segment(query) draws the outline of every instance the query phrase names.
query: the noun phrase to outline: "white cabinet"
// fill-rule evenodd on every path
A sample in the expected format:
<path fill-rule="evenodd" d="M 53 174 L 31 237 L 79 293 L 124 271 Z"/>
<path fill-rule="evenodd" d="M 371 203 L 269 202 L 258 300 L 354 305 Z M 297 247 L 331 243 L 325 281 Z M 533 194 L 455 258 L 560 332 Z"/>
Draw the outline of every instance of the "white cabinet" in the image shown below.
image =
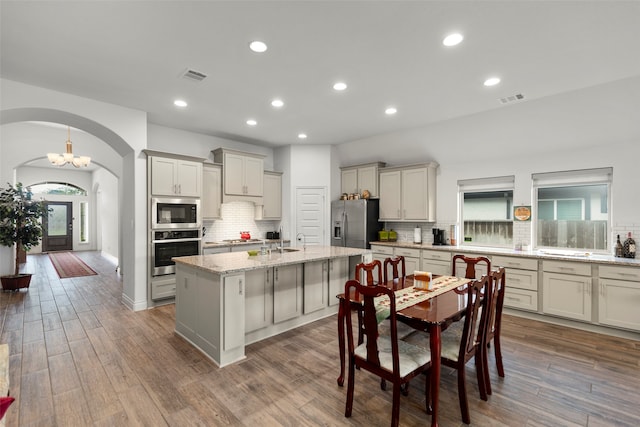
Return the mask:
<path fill-rule="evenodd" d="M 346 258 L 335 258 L 329 260 L 329 278 L 328 301 L 328 306 L 333 306 L 338 305 L 339 301 L 336 297 L 339 294 L 344 292 L 344 287 L 346 282 L 349 278 L 349 259 L 345 257 Z"/>
<path fill-rule="evenodd" d="M 420 255 L 420 249 L 404 248 L 399 247 L 394 249 L 394 256 L 404 256 L 405 260 L 405 267 L 407 275 L 413 274 L 413 272 L 417 270 L 421 270 Z"/>
<path fill-rule="evenodd" d="M 263 179 L 263 205 L 256 205 L 256 215 L 255 219 L 260 220 L 279 220 L 282 216 L 282 173 L 278 172 L 265 172 Z"/>
<path fill-rule="evenodd" d="M 181 159 L 150 156 L 151 172 L 150 176 L 151 182 L 151 194 L 161 196 L 201 197 L 202 163 Z"/>
<path fill-rule="evenodd" d="M 221 195 L 222 189 L 222 169 L 220 165 L 213 165 L 205 164 L 203 168 L 202 203 L 202 219 L 221 219 L 221 205 L 222 199 Z"/>
<path fill-rule="evenodd" d="M 198 298 L 197 280 L 197 276 L 193 270 L 185 270 L 177 277 L 176 284 L 176 330 L 192 342 L 196 342 L 196 330 L 197 314 L 195 309 Z"/>
<path fill-rule="evenodd" d="M 291 265 L 276 267 L 274 269 L 274 323 L 278 323 L 287 320 L 292 319 L 301 315 L 302 297 L 302 279 L 303 269 L 300 263 L 295 265 Z"/>
<path fill-rule="evenodd" d="M 231 247 L 227 246 L 222 246 L 224 247 L 215 247 L 203 248 L 202 252 L 204 256 L 205 255 L 220 253 L 226 253 L 231 251 Z"/>
<path fill-rule="evenodd" d="M 342 193 L 353 194 L 362 194 L 363 190 L 368 190 L 371 198 L 377 198 L 379 195 L 379 169 L 385 166 L 385 163 L 381 162 L 374 163 L 344 167 L 341 168 L 341 189 Z"/>
<path fill-rule="evenodd" d="M 387 258 L 393 257 L 394 252 L 394 248 L 391 246 L 375 245 L 371 244 L 371 249 L 373 253 L 373 260 L 379 260 L 382 266 L 384 266 L 384 260 Z"/>
<path fill-rule="evenodd" d="M 224 276 L 224 288 L 223 292 L 224 296 L 223 314 L 224 318 L 223 323 L 223 330 L 224 334 L 223 343 L 223 347 L 225 351 L 244 346 L 245 321 L 244 314 L 244 298 L 245 300 L 244 291 L 244 274 Z"/>
<path fill-rule="evenodd" d="M 543 313 L 555 315 L 576 320 L 591 321 L 592 305 L 592 287 L 591 264 L 557 261 L 543 261 Z M 507 287 L 510 282 L 507 275 Z"/>
<path fill-rule="evenodd" d="M 245 332 L 248 333 L 265 327 L 271 324 L 273 320 L 273 268 L 252 270 L 245 272 L 246 287 L 245 304 Z"/>
<path fill-rule="evenodd" d="M 534 311 L 538 311 L 538 263 L 537 259 L 514 257 L 492 256 L 492 267 L 494 270 L 500 267 L 504 267 L 506 274 L 506 284 L 504 302 L 505 307 Z"/>
<path fill-rule="evenodd" d="M 451 276 L 451 253 L 447 251 L 427 250 L 422 250 L 422 259 L 421 270 L 430 272 L 434 274 Z"/>
<path fill-rule="evenodd" d="M 328 266 L 328 260 L 315 261 L 304 263 L 304 278 L 303 301 L 303 312 L 306 314 L 319 310 L 327 306 L 328 288 L 329 281 Z"/>
<path fill-rule="evenodd" d="M 173 298 L 176 294 L 176 281 L 174 275 L 166 275 L 168 276 L 151 277 L 151 300 L 159 300 L 169 298 Z"/>
<path fill-rule="evenodd" d="M 264 173 L 263 156 L 255 154 L 238 152 L 224 149 L 218 149 L 214 151 L 214 162 L 223 164 L 223 192 L 225 196 L 263 197 L 263 181 Z M 223 196 L 223 201 L 227 200 Z"/>
<path fill-rule="evenodd" d="M 599 287 L 598 294 L 599 307 L 598 320 L 600 324 L 607 325 L 640 331 L 640 268 L 632 267 L 621 267 L 605 265 L 599 265 Z"/>
<path fill-rule="evenodd" d="M 435 221 L 435 214 L 436 170 L 437 166 L 434 162 L 424 165 L 419 165 L 401 168 L 386 168 L 381 171 L 379 176 L 380 190 L 380 220 L 389 221 Z"/>

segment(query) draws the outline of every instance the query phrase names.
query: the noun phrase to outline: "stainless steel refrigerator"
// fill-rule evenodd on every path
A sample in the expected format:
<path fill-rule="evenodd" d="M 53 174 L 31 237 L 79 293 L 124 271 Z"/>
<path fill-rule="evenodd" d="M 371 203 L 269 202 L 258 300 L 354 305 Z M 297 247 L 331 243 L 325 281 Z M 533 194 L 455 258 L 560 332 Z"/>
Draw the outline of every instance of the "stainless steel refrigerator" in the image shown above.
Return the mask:
<path fill-rule="evenodd" d="M 378 240 L 378 232 L 382 227 L 382 223 L 379 222 L 379 200 L 375 199 L 360 199 L 356 200 L 340 200 L 332 202 L 331 208 L 332 228 L 332 233 L 331 246 L 342 246 L 358 248 L 370 248 L 370 242 Z"/>

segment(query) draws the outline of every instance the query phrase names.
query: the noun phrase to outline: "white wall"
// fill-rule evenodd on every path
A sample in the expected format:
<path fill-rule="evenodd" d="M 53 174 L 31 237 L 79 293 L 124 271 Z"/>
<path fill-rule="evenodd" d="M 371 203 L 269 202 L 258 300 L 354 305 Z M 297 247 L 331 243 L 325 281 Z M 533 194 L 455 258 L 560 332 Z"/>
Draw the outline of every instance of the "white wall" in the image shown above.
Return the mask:
<path fill-rule="evenodd" d="M 114 176 L 103 169 L 99 169 L 93 173 L 93 186 L 95 193 L 95 198 L 96 214 L 95 218 L 96 234 L 96 248 L 101 250 L 103 254 L 111 257 L 117 260 L 119 258 L 120 234 L 120 206 L 118 194 L 118 179 Z"/>

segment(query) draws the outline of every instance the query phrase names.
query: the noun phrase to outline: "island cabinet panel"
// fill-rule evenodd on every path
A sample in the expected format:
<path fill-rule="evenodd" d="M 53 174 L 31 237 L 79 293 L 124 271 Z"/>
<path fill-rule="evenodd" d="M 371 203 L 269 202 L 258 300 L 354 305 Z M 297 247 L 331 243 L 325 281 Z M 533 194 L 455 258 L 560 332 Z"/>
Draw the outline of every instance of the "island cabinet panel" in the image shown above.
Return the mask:
<path fill-rule="evenodd" d="M 640 268 L 627 267 L 605 266 L 599 266 L 599 309 L 598 318 L 600 324 L 607 325 L 640 331 Z"/>
<path fill-rule="evenodd" d="M 591 266 L 586 264 L 552 261 L 543 261 L 543 313 L 555 315 L 576 320 L 591 321 L 592 313 L 592 285 Z"/>
<path fill-rule="evenodd" d="M 317 261 L 304 263 L 304 287 L 303 294 L 304 301 L 303 305 L 304 315 L 321 309 L 327 306 L 327 291 L 329 283 L 328 264 L 328 260 Z"/>
<path fill-rule="evenodd" d="M 269 326 L 273 321 L 273 268 L 263 269 L 252 270 L 245 272 L 246 289 L 245 302 L 245 332 L 248 333 Z"/>
<path fill-rule="evenodd" d="M 274 324 L 300 316 L 302 311 L 302 281 L 303 271 L 302 264 L 288 265 L 276 267 L 274 269 Z"/>
<path fill-rule="evenodd" d="M 224 336 L 224 350 L 226 351 L 244 346 L 245 321 L 244 314 L 245 304 L 244 306 L 245 294 L 244 274 L 237 274 L 224 277 L 224 303 L 223 307 L 224 315 L 224 322 L 223 326 Z"/>
<path fill-rule="evenodd" d="M 337 295 L 344 292 L 344 287 L 346 282 L 349 278 L 349 259 L 345 257 L 346 258 L 337 258 L 329 260 L 329 278 L 328 301 L 328 306 L 333 306 L 338 305 L 339 301 Z"/>
<path fill-rule="evenodd" d="M 186 338 L 192 341 L 196 340 L 196 331 L 197 316 L 195 308 L 198 299 L 197 276 L 193 270 L 186 270 L 176 279 L 176 330 L 182 334 Z"/>

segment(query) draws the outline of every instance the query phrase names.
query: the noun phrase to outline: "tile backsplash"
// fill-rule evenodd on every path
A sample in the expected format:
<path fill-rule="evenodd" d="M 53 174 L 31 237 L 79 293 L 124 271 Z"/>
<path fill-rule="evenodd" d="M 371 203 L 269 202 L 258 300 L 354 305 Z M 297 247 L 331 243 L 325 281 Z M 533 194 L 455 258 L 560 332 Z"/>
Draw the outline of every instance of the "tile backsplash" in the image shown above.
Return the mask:
<path fill-rule="evenodd" d="M 271 221 L 255 220 L 255 204 L 248 202 L 231 202 L 222 204 L 221 209 L 221 213 L 222 219 L 216 220 L 203 221 L 203 225 L 206 229 L 203 242 L 216 241 L 220 241 L 230 239 L 240 239 L 240 231 L 249 231 L 252 238 L 257 238 L 261 239 L 266 238 L 267 231 L 278 231 L 280 225 L 280 221 Z"/>

